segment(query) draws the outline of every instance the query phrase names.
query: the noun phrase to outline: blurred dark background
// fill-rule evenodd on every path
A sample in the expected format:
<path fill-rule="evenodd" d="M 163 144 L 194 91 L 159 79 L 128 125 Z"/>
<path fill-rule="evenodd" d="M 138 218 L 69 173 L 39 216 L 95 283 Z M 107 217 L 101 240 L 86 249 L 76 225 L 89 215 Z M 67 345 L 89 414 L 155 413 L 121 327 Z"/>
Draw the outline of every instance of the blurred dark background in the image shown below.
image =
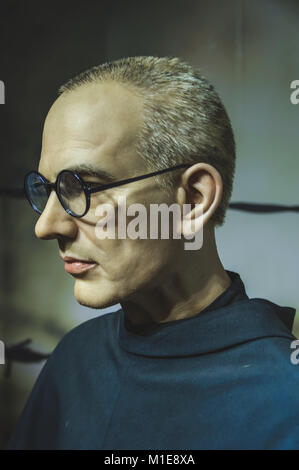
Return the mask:
<path fill-rule="evenodd" d="M 106 61 L 136 55 L 177 56 L 201 68 L 202 72 L 216 87 L 230 115 L 237 142 L 237 168 L 232 200 L 256 203 L 298 205 L 298 177 L 299 173 L 298 140 L 299 107 L 290 103 L 290 82 L 299 78 L 299 0 L 159 0 L 62 1 L 38 2 L 20 0 L 1 2 L 0 33 L 0 79 L 5 83 L 5 104 L 0 106 L 0 152 L 1 156 L 0 193 L 1 260 L 0 339 L 5 342 L 6 352 L 14 350 L 14 360 L 0 366 L 0 446 L 5 442 L 11 432 L 45 360 L 33 354 L 12 348 L 28 338 L 33 353 L 49 354 L 67 331 L 90 318 L 108 312 L 89 309 L 77 304 L 73 297 L 73 280 L 64 272 L 55 241 L 42 242 L 34 236 L 35 215 L 27 202 L 12 191 L 22 189 L 24 173 L 37 167 L 40 153 L 43 122 L 61 84 L 85 69 Z M 298 233 L 299 229 L 298 212 L 252 213 L 229 209 L 225 225 L 216 231 L 218 249 L 225 268 L 240 272 L 249 296 L 267 298 L 281 305 L 299 307 Z M 294 334 L 299 334 L 297 315 Z"/>

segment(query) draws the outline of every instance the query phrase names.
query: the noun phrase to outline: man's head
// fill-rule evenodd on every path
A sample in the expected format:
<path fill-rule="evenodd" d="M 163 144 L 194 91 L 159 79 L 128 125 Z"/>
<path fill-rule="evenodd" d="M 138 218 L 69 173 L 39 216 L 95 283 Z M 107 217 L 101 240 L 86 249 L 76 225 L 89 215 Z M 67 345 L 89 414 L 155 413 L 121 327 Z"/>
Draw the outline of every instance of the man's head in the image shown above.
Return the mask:
<path fill-rule="evenodd" d="M 178 270 L 178 262 L 182 261 L 182 268 L 187 255 L 182 253 L 182 244 L 177 240 L 129 239 L 99 240 L 95 228 L 98 221 L 95 210 L 98 205 L 108 203 L 116 207 L 118 196 L 126 197 L 127 206 L 136 202 L 148 208 L 150 204 L 175 203 L 201 204 L 204 216 L 204 225 L 212 240 L 214 227 L 223 224 L 226 209 L 231 195 L 235 161 L 234 139 L 227 114 L 212 86 L 193 68 L 177 59 L 146 57 L 137 57 L 125 59 L 95 67 L 73 79 L 60 88 L 60 95 L 51 107 L 45 122 L 39 172 L 52 182 L 62 169 L 92 166 L 96 169 L 95 176 L 78 170 L 85 181 L 100 184 L 124 179 L 184 163 L 190 163 L 190 168 L 117 187 L 92 195 L 90 211 L 81 219 L 77 219 L 66 213 L 52 191 L 46 207 L 36 225 L 36 235 L 40 238 L 58 240 L 61 255 L 96 262 L 96 267 L 84 273 L 75 275 L 75 296 L 79 303 L 92 307 L 102 307 L 119 302 L 143 290 L 154 288 Z"/>

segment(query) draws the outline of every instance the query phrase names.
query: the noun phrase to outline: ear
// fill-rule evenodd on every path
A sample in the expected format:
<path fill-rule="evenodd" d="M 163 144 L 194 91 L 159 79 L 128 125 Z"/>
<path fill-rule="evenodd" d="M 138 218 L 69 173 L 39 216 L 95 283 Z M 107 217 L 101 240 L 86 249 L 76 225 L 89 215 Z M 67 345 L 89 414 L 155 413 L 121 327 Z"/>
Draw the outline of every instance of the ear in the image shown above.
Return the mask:
<path fill-rule="evenodd" d="M 180 226 L 177 233 L 187 237 L 201 230 L 211 217 L 220 203 L 223 191 L 223 185 L 220 173 L 212 166 L 206 163 L 198 163 L 188 168 L 181 176 L 181 182 L 177 192 L 177 201 L 180 205 L 182 214 Z"/>

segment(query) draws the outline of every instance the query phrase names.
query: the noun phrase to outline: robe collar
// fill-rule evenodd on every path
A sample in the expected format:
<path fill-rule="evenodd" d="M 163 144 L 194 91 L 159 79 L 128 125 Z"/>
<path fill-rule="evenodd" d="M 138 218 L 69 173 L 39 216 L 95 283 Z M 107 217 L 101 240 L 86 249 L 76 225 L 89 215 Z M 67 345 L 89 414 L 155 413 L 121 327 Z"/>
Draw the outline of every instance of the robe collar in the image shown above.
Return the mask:
<path fill-rule="evenodd" d="M 193 317 L 158 324 L 153 322 L 145 325 L 134 325 L 130 323 L 123 310 L 119 310 L 118 325 L 118 338 L 120 346 L 128 352 L 139 355 L 154 357 L 182 357 L 198 355 L 214 352 L 233 347 L 242 343 L 265 337 L 281 336 L 292 339 L 291 331 L 296 310 L 290 307 L 281 307 L 265 299 L 255 298 L 251 299 L 247 296 L 243 282 L 238 273 L 226 270 L 232 281 L 231 285 L 207 307 Z"/>

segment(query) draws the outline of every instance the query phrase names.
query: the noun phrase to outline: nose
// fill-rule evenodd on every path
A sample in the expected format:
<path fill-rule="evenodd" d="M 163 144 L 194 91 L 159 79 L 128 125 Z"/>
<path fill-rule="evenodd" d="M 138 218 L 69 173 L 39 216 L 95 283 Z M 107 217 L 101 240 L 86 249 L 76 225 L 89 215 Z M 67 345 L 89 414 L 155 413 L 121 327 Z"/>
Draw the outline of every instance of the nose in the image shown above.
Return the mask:
<path fill-rule="evenodd" d="M 67 213 L 62 206 L 59 201 L 55 191 L 52 191 L 49 197 L 46 205 L 35 226 L 35 233 L 36 237 L 42 239 L 46 240 L 64 237 L 75 238 L 78 230 L 77 226 L 76 219 Z"/>

